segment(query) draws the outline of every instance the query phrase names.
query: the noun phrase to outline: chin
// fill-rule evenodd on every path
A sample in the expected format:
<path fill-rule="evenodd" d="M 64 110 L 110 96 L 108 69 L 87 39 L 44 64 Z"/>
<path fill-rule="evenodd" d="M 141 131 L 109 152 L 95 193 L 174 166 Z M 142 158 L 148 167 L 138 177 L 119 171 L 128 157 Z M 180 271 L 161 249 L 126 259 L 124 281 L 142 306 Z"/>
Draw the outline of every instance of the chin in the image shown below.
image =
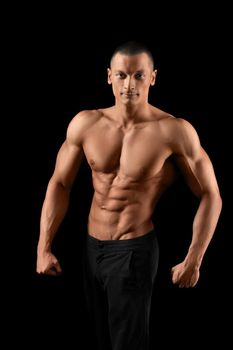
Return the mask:
<path fill-rule="evenodd" d="M 132 98 L 127 98 L 123 97 L 123 99 L 121 96 L 121 101 L 125 104 L 137 104 L 139 102 L 139 98 L 138 97 L 134 98 L 136 97 Z"/>
<path fill-rule="evenodd" d="M 138 101 L 124 100 L 121 102 L 125 105 L 134 105 L 138 104 Z"/>

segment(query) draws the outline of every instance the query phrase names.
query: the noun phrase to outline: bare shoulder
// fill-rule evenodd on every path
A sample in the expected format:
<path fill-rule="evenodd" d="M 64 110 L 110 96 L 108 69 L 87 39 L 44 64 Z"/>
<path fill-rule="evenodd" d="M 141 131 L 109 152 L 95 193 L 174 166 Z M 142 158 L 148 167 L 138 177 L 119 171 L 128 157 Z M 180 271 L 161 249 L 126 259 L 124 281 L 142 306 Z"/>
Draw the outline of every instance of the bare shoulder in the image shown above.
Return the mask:
<path fill-rule="evenodd" d="M 78 113 L 70 122 L 67 129 L 67 140 L 73 143 L 77 143 L 79 144 L 83 142 L 85 135 L 85 134 L 89 128 L 93 126 L 94 124 L 100 120 L 101 116 L 101 112 L 98 110 L 83 110 Z"/>
<path fill-rule="evenodd" d="M 68 128 L 73 129 L 71 128 L 82 127 L 80 126 L 85 127 L 91 126 L 94 123 L 100 118 L 101 114 L 99 110 L 82 110 L 84 111 L 80 111 L 71 121 Z"/>
<path fill-rule="evenodd" d="M 200 142 L 198 134 L 196 130 L 192 124 L 185 119 L 172 117 L 166 120 L 166 125 L 164 125 L 166 136 L 169 142 L 173 149 L 180 153 L 185 153 L 191 155 L 195 152 L 200 148 Z"/>
<path fill-rule="evenodd" d="M 190 122 L 183 118 L 178 118 L 169 113 L 159 109 L 153 106 L 152 109 L 152 117 L 154 121 L 158 122 L 159 126 L 161 130 L 164 135 L 165 136 L 172 139 L 172 140 L 185 139 L 193 139 L 198 138 L 197 132 Z"/>
<path fill-rule="evenodd" d="M 171 119 L 175 119 L 175 117 L 170 114 L 169 113 L 162 110 L 156 107 L 151 105 L 151 115 L 153 120 L 155 121 L 163 124 L 163 122 Z"/>
<path fill-rule="evenodd" d="M 172 117 L 168 119 L 168 126 L 169 124 L 168 131 L 170 131 L 171 132 L 173 136 L 177 135 L 177 137 L 181 137 L 183 140 L 184 138 L 191 139 L 195 139 L 198 137 L 197 132 L 193 125 L 185 119 Z"/>

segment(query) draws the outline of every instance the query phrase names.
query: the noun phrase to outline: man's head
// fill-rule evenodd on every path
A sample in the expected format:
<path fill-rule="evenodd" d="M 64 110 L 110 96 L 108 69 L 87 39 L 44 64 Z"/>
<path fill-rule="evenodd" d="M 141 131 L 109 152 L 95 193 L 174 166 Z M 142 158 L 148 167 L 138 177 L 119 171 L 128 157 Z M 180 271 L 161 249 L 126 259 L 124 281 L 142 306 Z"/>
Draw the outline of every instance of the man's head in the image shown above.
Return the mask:
<path fill-rule="evenodd" d="M 154 68 L 154 61 L 151 53 L 145 45 L 135 42 L 127 42 L 116 49 L 111 57 L 110 68 L 108 68 L 108 83 L 112 84 L 113 92 L 117 102 L 125 104 L 130 104 L 147 103 L 149 90 L 150 86 L 155 84 L 155 80 L 157 71 Z"/>
<path fill-rule="evenodd" d="M 110 66 L 111 68 L 112 64 L 114 58 L 118 53 L 123 55 L 130 56 L 139 55 L 137 54 L 145 53 L 148 57 L 149 61 L 151 62 L 152 70 L 154 69 L 154 61 L 153 56 L 150 50 L 143 44 L 139 42 L 133 41 L 129 41 L 117 47 L 113 53 L 110 62 Z"/>

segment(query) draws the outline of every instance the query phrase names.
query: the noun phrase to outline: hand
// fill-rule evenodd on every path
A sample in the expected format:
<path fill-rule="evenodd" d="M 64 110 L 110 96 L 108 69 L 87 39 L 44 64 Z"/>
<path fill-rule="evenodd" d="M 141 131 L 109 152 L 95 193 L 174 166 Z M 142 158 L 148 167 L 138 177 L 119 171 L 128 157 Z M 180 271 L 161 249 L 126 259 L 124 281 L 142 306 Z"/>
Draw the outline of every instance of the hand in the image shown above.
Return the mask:
<path fill-rule="evenodd" d="M 172 275 L 172 282 L 178 285 L 180 289 L 181 288 L 186 287 L 184 288 L 194 287 L 197 283 L 199 279 L 200 274 L 199 269 L 198 267 L 192 264 L 188 264 L 185 260 L 183 262 L 173 267 L 171 271 Z"/>
<path fill-rule="evenodd" d="M 37 261 L 37 273 L 41 274 L 54 275 L 54 276 L 57 275 L 61 274 L 62 270 L 60 265 L 56 257 L 50 252 L 48 252 L 44 253 L 38 254 Z"/>

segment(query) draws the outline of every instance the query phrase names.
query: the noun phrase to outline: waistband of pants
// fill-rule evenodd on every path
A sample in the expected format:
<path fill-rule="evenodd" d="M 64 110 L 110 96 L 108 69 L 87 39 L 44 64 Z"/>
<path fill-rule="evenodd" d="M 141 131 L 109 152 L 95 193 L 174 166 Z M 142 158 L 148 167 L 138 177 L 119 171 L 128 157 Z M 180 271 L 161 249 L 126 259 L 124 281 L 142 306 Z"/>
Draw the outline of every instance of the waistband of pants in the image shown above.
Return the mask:
<path fill-rule="evenodd" d="M 138 246 L 150 245 L 150 244 L 156 237 L 156 233 L 154 229 L 143 235 L 134 238 L 119 240 L 100 240 L 88 234 L 87 237 L 87 245 L 97 249 L 102 248 L 122 249 L 127 248 L 125 249 L 130 248 Z"/>

